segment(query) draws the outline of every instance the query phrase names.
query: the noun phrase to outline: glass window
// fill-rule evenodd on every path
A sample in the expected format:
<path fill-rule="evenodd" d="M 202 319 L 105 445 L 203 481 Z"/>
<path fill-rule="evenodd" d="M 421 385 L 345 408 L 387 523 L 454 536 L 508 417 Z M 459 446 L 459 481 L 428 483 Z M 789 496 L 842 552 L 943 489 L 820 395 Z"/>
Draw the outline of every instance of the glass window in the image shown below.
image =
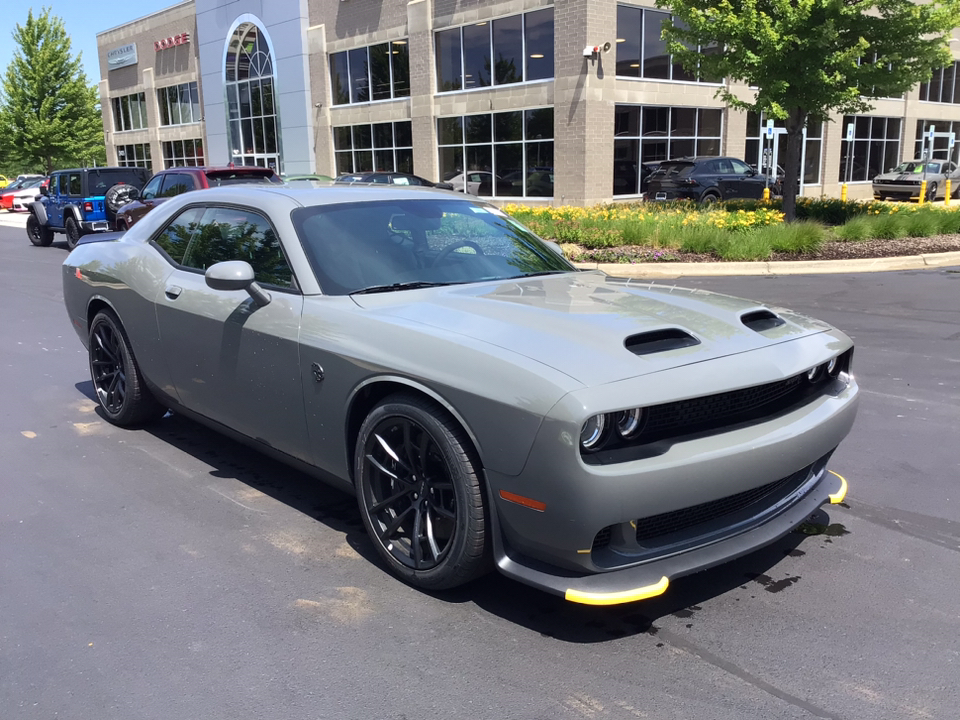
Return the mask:
<path fill-rule="evenodd" d="M 437 67 L 437 84 L 439 92 L 445 92 L 553 78 L 554 74 L 554 8 L 546 8 L 524 14 L 484 21 L 453 29 L 438 31 L 435 36 Z"/>
<path fill-rule="evenodd" d="M 483 22 L 462 28 L 463 61 L 464 73 L 464 88 L 468 89 L 487 86 L 491 85 L 491 74 L 490 22 Z"/>
<path fill-rule="evenodd" d="M 151 156 L 149 144 L 132 144 L 130 145 L 122 145 L 117 147 L 118 165 L 122 167 L 138 167 L 151 168 Z"/>
<path fill-rule="evenodd" d="M 337 174 L 341 175 L 362 172 L 413 172 L 412 137 L 412 129 L 410 120 L 393 123 L 383 123 L 333 127 Z"/>
<path fill-rule="evenodd" d="M 350 103 L 349 81 L 347 57 L 347 52 L 333 53 L 330 58 L 332 101 L 334 105 Z"/>
<path fill-rule="evenodd" d="M 821 151 L 822 147 L 822 122 L 814 119 L 808 119 L 807 124 L 806 144 L 804 153 L 803 184 L 820 184 Z M 764 137 L 766 122 L 765 116 L 750 112 L 747 116 L 747 132 L 744 158 L 747 163 L 757 168 L 761 168 L 760 153 L 765 141 Z M 786 137 L 781 135 L 777 145 L 778 155 L 775 162 L 781 167 L 785 166 L 786 159 Z M 776 120 L 774 124 L 775 128 L 782 128 L 786 125 L 783 120 Z"/>
<path fill-rule="evenodd" d="M 524 36 L 526 52 L 526 70 L 525 79 L 529 81 L 554 78 L 554 8 L 547 8 L 542 10 L 526 13 L 524 17 Z"/>
<path fill-rule="evenodd" d="M 159 190 L 163 177 L 161 174 L 151 179 L 144 187 L 141 193 L 140 198 L 144 200 L 152 199 L 158 195 Z"/>
<path fill-rule="evenodd" d="M 368 47 L 370 73 L 371 91 L 370 95 L 372 100 L 391 99 L 390 45 L 385 43 Z"/>
<path fill-rule="evenodd" d="M 393 97 L 408 97 L 410 93 L 409 48 L 406 40 L 396 40 L 391 42 L 390 47 L 393 90 Z"/>
<path fill-rule="evenodd" d="M 523 15 L 510 16 L 512 17 L 501 18 L 493 21 L 493 42 L 494 84 L 498 85 L 515 83 L 523 81 Z"/>
<path fill-rule="evenodd" d="M 198 222 L 204 210 L 204 208 L 186 208 L 175 220 L 165 227 L 161 233 L 153 239 L 153 243 L 161 249 L 175 264 L 181 264 L 187 247 L 198 226 Z"/>
<path fill-rule="evenodd" d="M 198 86 L 196 82 L 192 82 L 158 89 L 157 96 L 160 113 L 161 125 L 165 126 L 183 124 L 200 121 L 202 116 L 200 107 Z"/>
<path fill-rule="evenodd" d="M 198 138 L 187 140 L 168 141 L 162 143 L 165 168 L 188 166 L 204 166 L 204 160 L 202 139 Z"/>
<path fill-rule="evenodd" d="M 114 119 L 114 128 L 117 132 L 147 128 L 148 125 L 144 92 L 112 98 L 111 103 Z"/>
<path fill-rule="evenodd" d="M 352 103 L 366 102 L 370 99 L 369 90 L 368 55 L 366 48 L 360 48 L 348 51 L 349 71 Z"/>
<path fill-rule="evenodd" d="M 845 116 L 841 127 L 845 129 L 850 122 L 855 124 L 854 140 L 852 144 L 844 138 L 841 144 L 840 169 L 838 177 L 839 182 L 864 182 L 872 180 L 876 175 L 896 165 L 900 155 L 901 119 L 889 117 Z"/>
<path fill-rule="evenodd" d="M 267 220 L 259 214 L 247 209 L 215 207 L 206 209 L 201 222 L 193 236 L 183 259 L 183 266 L 204 270 L 219 262 L 233 260 L 244 260 L 253 267 L 256 281 L 263 284 L 286 288 L 293 287 L 292 273 L 286 261 L 276 234 Z"/>
<path fill-rule="evenodd" d="M 678 23 L 669 13 L 619 4 L 617 8 L 616 65 L 616 76 L 694 82 L 720 82 L 716 79 L 703 78 L 698 72 L 689 72 L 668 53 L 666 41 L 660 37 L 665 24 Z M 701 54 L 709 54 L 716 51 L 715 46 L 704 46 L 700 48 Z"/>
<path fill-rule="evenodd" d="M 76 173 L 72 173 L 67 176 L 67 194 L 71 196 L 80 196 L 82 193 L 82 179 L 80 174 Z"/>
<path fill-rule="evenodd" d="M 225 70 L 228 126 L 231 160 L 238 165 L 269 167 L 280 173 L 284 171 L 278 140 L 278 119 L 274 99 L 274 62 L 262 30 L 252 23 L 243 23 L 235 31 L 228 44 L 227 65 Z M 172 145 L 174 164 L 194 164 L 188 155 L 189 148 L 183 148 L 179 157 L 177 144 Z M 202 150 L 196 150 L 197 159 L 202 159 Z"/>
<path fill-rule="evenodd" d="M 372 46 L 353 49 L 330 55 L 331 87 L 332 101 L 334 105 L 384 100 L 410 95 L 409 69 L 409 52 L 406 38 Z"/>
<path fill-rule="evenodd" d="M 172 173 L 164 175 L 162 186 L 158 197 L 170 198 L 186 192 L 193 187 L 190 177 L 183 174 Z"/>
<path fill-rule="evenodd" d="M 633 195 L 645 192 L 647 179 L 659 161 L 699 155 L 704 156 L 719 155 L 721 151 L 722 123 L 722 110 L 718 108 L 699 108 L 616 105 L 615 110 L 615 127 L 613 189 L 613 195 Z"/>
<path fill-rule="evenodd" d="M 438 119 L 438 131 L 439 157 L 442 180 L 452 182 L 456 188 L 465 188 L 467 192 L 483 196 L 508 197 L 521 196 L 552 197 L 554 176 L 553 108 L 540 108 L 517 112 L 490 113 Z"/>

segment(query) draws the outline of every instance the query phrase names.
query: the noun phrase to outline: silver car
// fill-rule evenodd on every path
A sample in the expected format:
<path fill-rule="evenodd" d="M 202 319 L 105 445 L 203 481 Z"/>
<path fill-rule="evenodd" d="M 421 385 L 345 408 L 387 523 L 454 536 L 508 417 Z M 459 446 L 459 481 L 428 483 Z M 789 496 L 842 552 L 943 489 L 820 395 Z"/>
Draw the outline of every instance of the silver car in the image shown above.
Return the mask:
<path fill-rule="evenodd" d="M 86 237 L 62 265 L 67 314 L 88 352 L 92 379 L 104 416 L 122 427 L 161 421 L 167 407 L 238 438 L 357 496 L 360 515 L 385 566 L 405 581 L 428 590 L 456 587 L 492 569 L 575 602 L 610 605 L 659 595 L 672 580 L 751 552 L 790 532 L 822 504 L 843 501 L 847 482 L 827 469 L 830 456 L 852 427 L 858 404 L 850 338 L 822 322 L 747 300 L 576 270 L 560 253 L 490 204 L 462 194 L 419 188 L 332 186 L 321 190 L 237 185 L 171 198 L 126 233 Z"/>
<path fill-rule="evenodd" d="M 873 190 L 875 199 L 915 199 L 920 197 L 922 182 L 927 181 L 925 200 L 930 201 L 944 198 L 946 194 L 946 181 L 949 177 L 951 184 L 951 195 L 955 197 L 960 191 L 960 173 L 955 163 L 944 160 L 927 160 L 918 159 L 902 163 L 888 172 L 876 176 L 873 180 Z"/>

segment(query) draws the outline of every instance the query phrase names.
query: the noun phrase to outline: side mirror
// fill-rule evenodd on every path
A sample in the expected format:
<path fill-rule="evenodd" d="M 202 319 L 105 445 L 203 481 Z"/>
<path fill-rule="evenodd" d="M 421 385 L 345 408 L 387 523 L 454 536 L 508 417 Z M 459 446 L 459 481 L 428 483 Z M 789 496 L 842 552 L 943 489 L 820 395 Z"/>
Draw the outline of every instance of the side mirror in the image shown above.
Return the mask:
<path fill-rule="evenodd" d="M 43 185 L 44 186 L 40 186 L 39 191 L 42 196 L 49 196 L 49 191 L 47 186 Z"/>
<path fill-rule="evenodd" d="M 271 296 L 261 288 L 255 281 L 254 271 L 250 264 L 244 261 L 224 261 L 213 265 L 206 270 L 205 279 L 207 286 L 214 290 L 229 291 L 245 290 L 259 307 L 263 307 L 271 302 Z"/>

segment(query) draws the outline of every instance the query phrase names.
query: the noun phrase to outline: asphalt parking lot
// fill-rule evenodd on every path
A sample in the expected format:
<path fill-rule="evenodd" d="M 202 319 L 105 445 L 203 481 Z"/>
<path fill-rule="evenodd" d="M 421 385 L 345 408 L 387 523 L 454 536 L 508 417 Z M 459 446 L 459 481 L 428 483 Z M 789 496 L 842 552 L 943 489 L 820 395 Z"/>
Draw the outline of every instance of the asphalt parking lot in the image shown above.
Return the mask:
<path fill-rule="evenodd" d="M 858 343 L 853 368 L 864 391 L 857 425 L 830 465 L 851 483 L 847 503 L 821 511 L 799 532 L 748 558 L 675 583 L 665 597 L 612 609 L 575 606 L 494 575 L 451 594 L 431 595 L 405 587 L 381 569 L 364 534 L 354 500 L 175 415 L 148 430 L 124 431 L 109 425 L 95 411 L 85 353 L 63 309 L 59 274 L 66 247 L 33 248 L 15 218 L 0 218 L 0 279 L 6 298 L 0 320 L 0 363 L 5 388 L 0 442 L 0 718 L 87 720 L 265 718 L 530 720 L 828 718 L 848 720 L 956 718 L 960 695 L 960 268 L 856 275 L 689 279 L 668 282 L 735 294 L 793 308 L 837 325 Z"/>

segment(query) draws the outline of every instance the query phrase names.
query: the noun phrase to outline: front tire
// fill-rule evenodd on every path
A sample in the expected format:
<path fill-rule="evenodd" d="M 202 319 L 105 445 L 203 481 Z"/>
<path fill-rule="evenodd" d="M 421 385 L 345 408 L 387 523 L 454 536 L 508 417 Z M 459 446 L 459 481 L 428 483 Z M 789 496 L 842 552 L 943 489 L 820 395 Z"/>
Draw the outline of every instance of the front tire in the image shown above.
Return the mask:
<path fill-rule="evenodd" d="M 101 310 L 94 318 L 89 331 L 88 351 L 91 376 L 99 404 L 110 422 L 121 427 L 139 426 L 161 418 L 167 410 L 152 395 L 146 385 L 133 353 L 126 333 L 116 315 L 111 310 Z"/>
<path fill-rule="evenodd" d="M 930 184 L 927 190 L 927 195 L 926 202 L 934 202 L 936 198 L 938 188 L 938 184 L 935 182 Z"/>
<path fill-rule="evenodd" d="M 53 239 L 53 231 L 48 227 L 41 225 L 36 215 L 31 212 L 26 221 L 26 230 L 31 243 L 36 246 L 43 247 L 51 246 Z"/>
<path fill-rule="evenodd" d="M 358 501 L 362 520 L 379 554 L 393 573 L 409 584 L 429 590 L 449 589 L 469 582 L 489 570 L 488 524 L 480 464 L 462 428 L 437 404 L 413 394 L 397 394 L 387 398 L 373 409 L 362 424 L 357 443 L 354 464 Z"/>
<path fill-rule="evenodd" d="M 80 240 L 81 234 L 80 229 L 73 217 L 68 217 L 65 222 L 65 232 L 67 245 L 69 250 L 75 249 Z"/>

